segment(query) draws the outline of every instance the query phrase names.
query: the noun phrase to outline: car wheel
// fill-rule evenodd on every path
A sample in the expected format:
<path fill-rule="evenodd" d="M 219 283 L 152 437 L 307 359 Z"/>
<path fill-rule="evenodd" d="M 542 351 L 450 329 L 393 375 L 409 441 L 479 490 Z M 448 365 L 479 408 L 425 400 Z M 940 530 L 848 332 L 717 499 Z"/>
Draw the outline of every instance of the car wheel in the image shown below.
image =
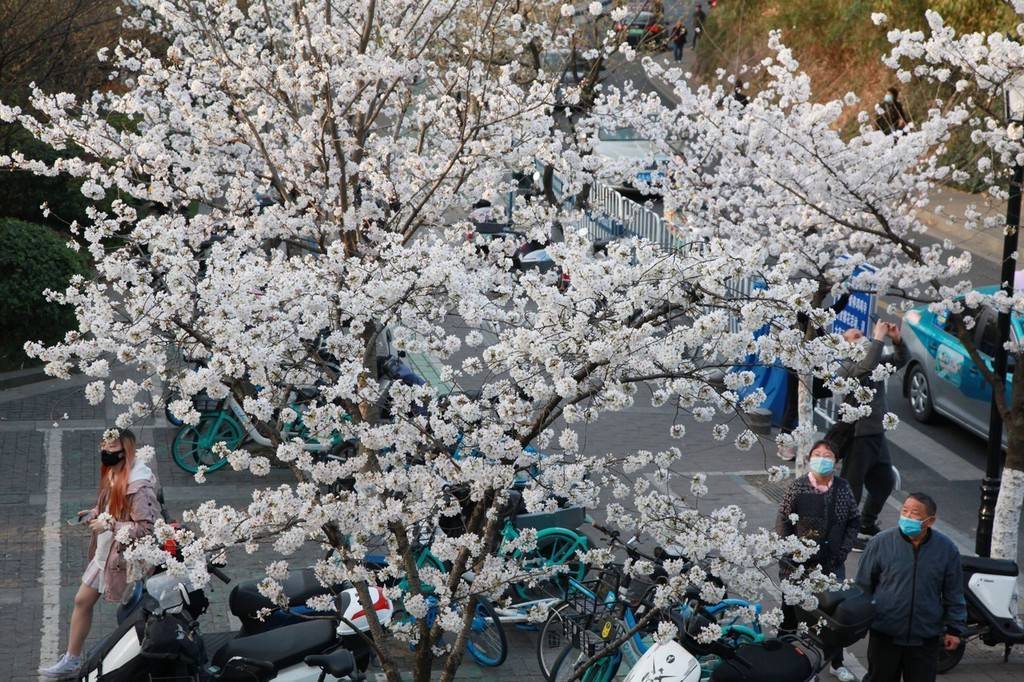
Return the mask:
<path fill-rule="evenodd" d="M 933 421 L 935 415 L 931 389 L 927 376 L 922 368 L 918 365 L 914 365 L 909 371 L 907 382 L 907 394 L 913 416 L 918 422 L 927 423 Z"/>

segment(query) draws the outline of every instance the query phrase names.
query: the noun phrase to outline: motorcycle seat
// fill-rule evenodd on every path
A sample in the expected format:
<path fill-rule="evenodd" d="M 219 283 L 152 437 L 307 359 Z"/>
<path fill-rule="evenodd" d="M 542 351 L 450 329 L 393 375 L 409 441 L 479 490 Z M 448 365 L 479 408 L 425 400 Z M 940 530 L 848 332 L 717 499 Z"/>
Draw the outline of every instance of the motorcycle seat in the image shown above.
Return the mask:
<path fill-rule="evenodd" d="M 1019 573 L 1019 568 L 1013 560 L 995 559 L 972 556 L 962 556 L 961 559 L 963 569 L 965 572 L 1017 577 Z"/>
<path fill-rule="evenodd" d="M 714 670 L 711 676 L 712 682 L 774 682 L 806 680 L 813 676 L 814 669 L 806 654 L 800 649 L 788 643 L 777 640 L 767 640 L 760 644 L 750 644 L 737 647 L 732 656 L 724 657 L 719 667 Z"/>
<path fill-rule="evenodd" d="M 839 605 L 851 597 L 861 594 L 860 590 L 856 587 L 845 590 L 840 590 L 818 593 L 816 596 L 818 600 L 818 609 L 828 615 L 833 615 Z"/>
<path fill-rule="evenodd" d="M 261 594 L 258 589 L 258 580 L 248 580 L 238 583 L 232 590 L 229 597 L 229 607 L 232 614 L 240 618 L 253 618 L 262 608 L 275 609 L 276 605 Z M 302 605 L 312 597 L 330 593 L 329 589 L 321 586 L 312 568 L 306 568 L 298 571 L 291 571 L 283 582 L 282 586 L 284 593 L 288 596 L 288 606 L 297 606 Z"/>
<path fill-rule="evenodd" d="M 276 671 L 304 661 L 307 656 L 322 653 L 336 643 L 335 624 L 330 620 L 311 620 L 295 624 L 281 627 L 263 633 L 232 639 L 213 654 L 212 663 L 222 669 L 232 659 L 237 657 L 254 661 L 264 661 L 270 663 Z"/>
<path fill-rule="evenodd" d="M 348 675 L 354 671 L 356 667 L 355 659 L 352 653 L 345 649 L 339 649 L 329 654 L 307 656 L 304 660 L 307 665 L 313 667 L 318 667 L 332 676 L 336 678 L 342 678 Z"/>

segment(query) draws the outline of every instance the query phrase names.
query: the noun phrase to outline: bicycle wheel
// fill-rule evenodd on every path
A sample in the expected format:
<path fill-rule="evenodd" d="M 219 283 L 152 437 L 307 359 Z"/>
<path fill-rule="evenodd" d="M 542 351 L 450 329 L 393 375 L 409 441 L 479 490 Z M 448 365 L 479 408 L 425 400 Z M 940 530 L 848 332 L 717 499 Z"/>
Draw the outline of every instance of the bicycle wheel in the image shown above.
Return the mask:
<path fill-rule="evenodd" d="M 218 458 L 211 449 L 215 443 L 222 442 L 230 449 L 236 448 L 242 443 L 244 436 L 241 426 L 230 416 L 214 413 L 202 415 L 197 426 L 186 425 L 179 429 L 172 444 L 172 456 L 176 464 L 189 473 L 196 473 L 200 465 L 205 465 L 208 472 L 217 470 L 227 464 L 227 459 Z"/>
<path fill-rule="evenodd" d="M 523 601 L 530 601 L 554 595 L 565 595 L 561 584 L 568 576 L 581 582 L 587 571 L 587 566 L 577 558 L 575 553 L 577 549 L 585 549 L 588 545 L 585 537 L 571 530 L 559 528 L 554 528 L 541 532 L 538 536 L 536 547 L 527 553 L 517 552 L 515 556 L 519 559 L 525 570 L 535 571 L 556 566 L 568 565 L 568 571 L 560 573 L 548 579 L 539 580 L 535 586 L 531 587 L 523 582 L 513 586 L 518 597 Z"/>
<path fill-rule="evenodd" d="M 554 606 L 550 611 L 548 617 L 542 627 L 537 642 L 537 658 L 540 669 L 545 679 L 550 675 L 555 663 L 569 641 L 568 633 L 566 627 L 566 621 L 579 615 L 570 601 L 562 601 Z"/>
<path fill-rule="evenodd" d="M 499 617 L 488 601 L 478 600 L 467 641 L 467 651 L 481 666 L 490 667 L 500 666 L 506 659 L 508 652 L 508 645 L 506 636 L 500 621 Z"/>
<path fill-rule="evenodd" d="M 570 643 L 562 651 L 547 678 L 551 682 L 559 682 L 571 680 L 574 676 L 578 667 L 586 661 L 587 657 Z M 620 652 L 616 651 L 611 654 L 600 659 L 585 670 L 579 678 L 582 682 L 610 682 L 616 675 L 621 659 Z"/>

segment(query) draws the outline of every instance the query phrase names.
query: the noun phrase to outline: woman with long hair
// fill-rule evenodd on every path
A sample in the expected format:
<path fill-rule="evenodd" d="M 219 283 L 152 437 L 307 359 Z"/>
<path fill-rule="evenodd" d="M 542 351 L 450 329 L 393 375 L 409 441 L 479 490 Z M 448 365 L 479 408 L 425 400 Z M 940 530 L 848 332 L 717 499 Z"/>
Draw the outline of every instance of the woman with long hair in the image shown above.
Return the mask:
<path fill-rule="evenodd" d="M 121 602 L 127 586 L 127 564 L 123 555 L 127 544 L 150 533 L 154 523 L 160 515 L 157 477 L 145 463 L 136 458 L 136 438 L 130 430 L 111 430 L 106 431 L 100 444 L 100 477 L 96 507 L 78 513 L 79 524 L 88 524 L 91 535 L 87 565 L 74 601 L 67 652 L 54 665 L 38 670 L 42 676 L 53 679 L 62 679 L 76 676 L 80 668 L 82 648 L 91 626 L 94 607 L 102 594 L 107 602 Z"/>

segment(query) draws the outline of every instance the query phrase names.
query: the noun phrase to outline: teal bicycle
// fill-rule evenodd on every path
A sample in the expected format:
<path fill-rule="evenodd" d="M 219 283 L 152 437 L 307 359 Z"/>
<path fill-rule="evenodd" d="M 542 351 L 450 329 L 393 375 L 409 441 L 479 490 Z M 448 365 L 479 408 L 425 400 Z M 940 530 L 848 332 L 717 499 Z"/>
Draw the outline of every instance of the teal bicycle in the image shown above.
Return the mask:
<path fill-rule="evenodd" d="M 172 458 L 178 466 L 190 473 L 196 473 L 202 465 L 208 473 L 227 465 L 227 459 L 216 455 L 215 445 L 222 443 L 228 450 L 234 450 L 251 441 L 266 447 L 273 447 L 273 442 L 260 432 L 232 394 L 223 400 L 201 406 L 199 422 L 195 425 L 182 424 L 172 443 Z M 289 395 L 288 405 L 299 416 L 293 421 L 283 425 L 281 436 L 283 440 L 302 439 L 304 451 L 326 453 L 342 445 L 343 441 L 337 434 L 328 443 L 321 443 L 313 437 L 302 422 L 302 403 L 315 397 L 312 393 L 294 390 Z"/>
<path fill-rule="evenodd" d="M 628 672 L 652 645 L 657 621 L 651 620 L 646 627 L 636 627 L 653 607 L 653 595 L 657 582 L 646 585 L 640 595 L 633 589 L 633 577 L 624 573 L 621 565 L 611 565 L 604 570 L 599 578 L 588 583 L 569 580 L 567 599 L 554 607 L 540 633 L 537 648 L 538 660 L 542 671 L 549 680 L 569 679 L 577 674 L 578 667 L 627 633 L 633 632 L 623 642 L 588 667 L 579 678 L 587 682 L 610 682 L 624 667 Z M 739 599 L 726 599 L 709 606 L 702 605 L 697 595 L 692 595 L 672 609 L 672 620 L 685 624 L 694 621 L 698 615 L 707 622 L 717 622 L 722 629 L 724 642 L 732 646 L 764 641 L 758 618 L 761 606 Z M 660 558 L 648 556 L 619 540 L 616 533 L 594 525 L 597 529 L 610 536 L 612 542 L 621 545 L 632 560 L 645 559 L 659 564 Z"/>

